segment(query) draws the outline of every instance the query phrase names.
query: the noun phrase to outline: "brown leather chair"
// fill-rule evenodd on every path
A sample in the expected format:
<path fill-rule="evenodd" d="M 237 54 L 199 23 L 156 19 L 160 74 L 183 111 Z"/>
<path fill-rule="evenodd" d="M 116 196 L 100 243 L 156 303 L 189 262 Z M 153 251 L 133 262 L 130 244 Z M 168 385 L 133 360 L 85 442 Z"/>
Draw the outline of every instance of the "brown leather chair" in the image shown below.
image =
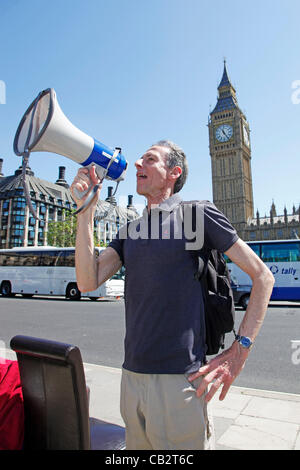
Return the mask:
<path fill-rule="evenodd" d="M 18 335 L 12 338 L 10 346 L 16 352 L 19 366 L 24 402 L 25 422 L 24 449 L 49 450 L 85 450 L 92 449 L 103 450 L 107 449 L 118 450 L 125 449 L 125 429 L 120 426 L 89 417 L 89 407 L 88 396 L 81 354 L 79 348 L 72 345 L 44 339 Z"/>

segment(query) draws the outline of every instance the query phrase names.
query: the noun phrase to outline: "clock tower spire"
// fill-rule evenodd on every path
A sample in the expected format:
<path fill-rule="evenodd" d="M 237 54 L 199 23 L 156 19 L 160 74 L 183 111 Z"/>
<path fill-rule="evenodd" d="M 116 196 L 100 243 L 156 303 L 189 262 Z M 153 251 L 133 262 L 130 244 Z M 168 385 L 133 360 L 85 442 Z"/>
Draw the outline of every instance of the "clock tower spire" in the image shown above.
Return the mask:
<path fill-rule="evenodd" d="M 251 166 L 251 148 L 249 135 L 250 135 L 249 125 L 245 116 L 239 107 L 236 95 L 236 91 L 229 78 L 226 65 L 225 59 L 223 73 L 218 89 L 218 94 L 217 103 L 210 115 L 208 126 L 209 130 L 209 143 L 211 160 L 213 193 L 213 200 L 215 204 L 228 218 L 233 224 L 237 230 L 241 233 L 248 219 L 253 217 L 253 196 Z"/>

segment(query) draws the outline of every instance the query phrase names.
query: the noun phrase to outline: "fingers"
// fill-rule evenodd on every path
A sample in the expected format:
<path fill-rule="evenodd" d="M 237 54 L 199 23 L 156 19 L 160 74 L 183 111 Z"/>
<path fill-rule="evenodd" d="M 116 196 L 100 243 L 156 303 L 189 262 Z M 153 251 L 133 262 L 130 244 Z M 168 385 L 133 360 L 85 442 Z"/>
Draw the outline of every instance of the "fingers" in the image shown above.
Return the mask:
<path fill-rule="evenodd" d="M 87 190 L 91 184 L 91 180 L 89 176 L 89 170 L 85 168 L 82 168 L 78 170 L 78 171 L 71 186 L 71 189 L 75 187 L 78 191 L 82 192 Z"/>
<path fill-rule="evenodd" d="M 200 397 L 206 392 L 205 401 L 208 402 L 210 401 L 221 386 L 223 384 L 222 390 L 218 400 L 223 400 L 227 393 L 233 380 L 233 379 L 228 369 L 228 364 L 225 362 L 224 364 L 211 370 L 211 364 L 208 364 L 200 368 L 198 372 L 190 375 L 188 380 L 192 382 L 197 378 L 204 376 L 196 392 L 197 396 Z M 207 391 L 209 386 L 210 386 L 208 393 Z"/>
<path fill-rule="evenodd" d="M 71 186 L 71 190 L 73 198 L 78 202 L 83 202 L 84 198 L 84 194 L 81 199 L 77 192 L 82 193 L 87 192 L 90 188 L 100 183 L 100 181 L 97 175 L 95 165 L 92 165 L 88 168 L 80 168 L 77 173 Z M 101 189 L 101 184 L 99 190 Z"/>
<path fill-rule="evenodd" d="M 96 167 L 95 165 L 91 165 L 89 173 L 90 178 L 94 186 L 95 185 L 100 183 L 100 180 L 96 172 Z"/>

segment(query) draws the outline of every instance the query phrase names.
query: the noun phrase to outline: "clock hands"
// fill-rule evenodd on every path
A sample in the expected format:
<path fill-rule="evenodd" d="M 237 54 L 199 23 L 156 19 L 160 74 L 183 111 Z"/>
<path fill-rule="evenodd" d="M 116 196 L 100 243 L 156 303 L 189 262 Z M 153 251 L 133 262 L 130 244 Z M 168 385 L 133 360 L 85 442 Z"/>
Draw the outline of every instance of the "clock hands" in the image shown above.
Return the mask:
<path fill-rule="evenodd" d="M 222 129 L 222 132 L 224 136 L 228 139 L 229 139 L 228 134 L 225 133 L 224 129 Z"/>
<path fill-rule="evenodd" d="M 230 139 L 232 136 L 232 130 L 231 126 L 229 126 L 221 125 L 217 130 L 218 135 L 217 137 L 219 141 L 224 142 L 230 140 Z"/>

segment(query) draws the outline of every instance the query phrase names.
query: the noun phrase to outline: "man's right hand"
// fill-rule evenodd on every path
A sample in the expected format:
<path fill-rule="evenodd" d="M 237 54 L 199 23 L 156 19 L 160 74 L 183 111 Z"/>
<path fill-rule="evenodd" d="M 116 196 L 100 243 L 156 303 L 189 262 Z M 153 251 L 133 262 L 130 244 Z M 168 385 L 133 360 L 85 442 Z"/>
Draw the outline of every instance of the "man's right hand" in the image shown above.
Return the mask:
<path fill-rule="evenodd" d="M 76 192 L 82 193 L 88 190 L 96 185 L 100 183 L 100 179 L 98 178 L 95 165 L 92 165 L 88 168 L 80 168 L 78 171 L 70 188 L 72 196 L 76 203 L 78 209 L 83 205 L 87 198 L 89 191 L 82 198 L 78 198 L 78 194 Z M 98 197 L 94 198 L 93 202 L 91 203 L 90 208 L 95 209 L 100 193 L 102 187 L 101 183 L 97 192 Z M 74 191 L 75 187 L 77 191 Z"/>

